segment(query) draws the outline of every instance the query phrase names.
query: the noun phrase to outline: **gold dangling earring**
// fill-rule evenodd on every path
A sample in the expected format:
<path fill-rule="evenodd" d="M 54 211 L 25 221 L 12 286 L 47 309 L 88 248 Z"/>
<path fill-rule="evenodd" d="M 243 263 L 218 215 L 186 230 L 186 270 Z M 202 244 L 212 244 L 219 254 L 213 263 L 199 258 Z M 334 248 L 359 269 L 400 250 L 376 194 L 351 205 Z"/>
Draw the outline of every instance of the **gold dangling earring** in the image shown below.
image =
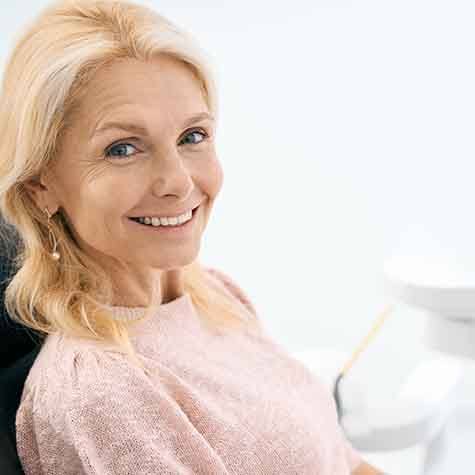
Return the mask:
<path fill-rule="evenodd" d="M 50 220 L 52 216 L 49 211 L 47 207 L 45 207 L 45 211 L 47 215 L 48 219 L 48 226 L 50 242 L 54 243 L 53 244 L 53 250 L 50 254 L 52 258 L 56 261 L 60 259 L 60 255 L 58 251 L 57 250 L 57 241 L 51 227 Z"/>

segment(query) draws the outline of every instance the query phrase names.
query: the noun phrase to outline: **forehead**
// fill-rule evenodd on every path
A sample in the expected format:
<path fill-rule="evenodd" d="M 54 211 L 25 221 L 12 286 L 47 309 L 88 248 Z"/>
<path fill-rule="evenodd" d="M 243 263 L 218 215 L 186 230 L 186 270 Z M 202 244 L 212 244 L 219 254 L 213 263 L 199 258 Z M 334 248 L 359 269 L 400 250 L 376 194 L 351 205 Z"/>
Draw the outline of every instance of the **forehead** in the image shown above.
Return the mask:
<path fill-rule="evenodd" d="M 88 129 L 94 130 L 95 126 L 105 117 L 111 116 L 115 112 L 134 111 L 149 111 L 153 113 L 154 118 L 175 119 L 179 121 L 198 110 L 206 110 L 207 106 L 200 81 L 191 69 L 181 61 L 167 55 L 161 55 L 148 62 L 128 58 L 119 60 L 99 70 L 88 84 L 86 93 L 83 97 L 79 109 L 79 117 L 86 121 Z"/>

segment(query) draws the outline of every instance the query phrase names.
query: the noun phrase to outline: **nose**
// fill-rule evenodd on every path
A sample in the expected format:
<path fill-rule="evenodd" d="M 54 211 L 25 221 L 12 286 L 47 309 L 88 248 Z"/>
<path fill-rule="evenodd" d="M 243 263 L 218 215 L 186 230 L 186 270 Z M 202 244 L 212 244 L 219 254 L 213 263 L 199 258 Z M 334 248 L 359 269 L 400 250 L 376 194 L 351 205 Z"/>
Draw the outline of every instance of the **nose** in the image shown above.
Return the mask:
<path fill-rule="evenodd" d="M 186 202 L 193 189 L 193 180 L 190 172 L 184 164 L 182 159 L 178 151 L 168 151 L 168 153 L 153 158 L 153 170 L 152 172 L 154 177 L 152 189 L 153 194 L 159 198 L 168 195 L 174 195 Z"/>

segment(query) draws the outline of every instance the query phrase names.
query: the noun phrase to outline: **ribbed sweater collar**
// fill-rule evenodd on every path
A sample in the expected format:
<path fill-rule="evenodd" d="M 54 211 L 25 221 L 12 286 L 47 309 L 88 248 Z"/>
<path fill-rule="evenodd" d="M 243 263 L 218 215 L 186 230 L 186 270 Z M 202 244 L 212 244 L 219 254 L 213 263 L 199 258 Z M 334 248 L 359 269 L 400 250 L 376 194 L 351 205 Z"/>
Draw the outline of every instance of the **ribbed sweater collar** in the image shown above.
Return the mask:
<path fill-rule="evenodd" d="M 157 306 L 150 315 L 151 318 L 172 317 L 175 315 L 183 314 L 192 312 L 194 307 L 189 293 L 185 292 L 183 295 L 171 301 Z M 106 307 L 111 313 L 113 318 L 116 320 L 126 321 L 139 319 L 145 316 L 146 312 L 146 307 L 107 306 Z"/>

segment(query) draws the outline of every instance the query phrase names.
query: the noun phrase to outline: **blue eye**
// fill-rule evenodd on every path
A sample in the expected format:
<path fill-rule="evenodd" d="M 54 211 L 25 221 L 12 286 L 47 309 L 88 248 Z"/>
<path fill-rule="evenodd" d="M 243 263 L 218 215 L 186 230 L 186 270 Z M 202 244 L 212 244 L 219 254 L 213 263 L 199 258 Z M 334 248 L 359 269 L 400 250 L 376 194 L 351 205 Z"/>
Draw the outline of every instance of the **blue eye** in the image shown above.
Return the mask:
<path fill-rule="evenodd" d="M 204 138 L 203 139 L 196 143 L 197 142 L 191 142 L 191 144 L 188 140 L 186 144 L 195 145 L 200 143 L 204 141 L 208 136 L 208 135 L 204 130 L 200 129 L 196 129 L 191 131 L 185 136 L 183 140 L 193 136 L 200 135 Z"/>
<path fill-rule="evenodd" d="M 115 157 L 120 156 L 124 157 L 128 157 L 131 155 L 127 155 L 127 147 L 133 147 L 135 150 L 135 146 L 129 143 L 120 143 L 112 146 L 106 150 L 105 155 L 107 157 L 111 157 L 111 156 Z M 117 155 L 111 154 L 111 153 L 114 149 L 119 150 L 119 154 Z"/>
<path fill-rule="evenodd" d="M 125 142 L 121 142 L 110 146 L 105 150 L 104 154 L 106 158 L 114 158 L 123 157 L 128 158 L 134 155 L 134 153 L 128 154 L 127 152 L 131 147 L 136 150 L 138 149 L 133 145 L 129 143 Z M 200 129 L 196 129 L 189 132 L 179 143 L 185 145 L 198 145 L 203 142 L 207 139 L 208 135 L 204 130 Z M 197 142 L 193 139 L 199 136 L 202 136 L 203 138 Z M 113 153 L 114 150 L 118 151 L 118 154 Z M 188 139 L 191 137 L 195 137 L 190 140 Z"/>

